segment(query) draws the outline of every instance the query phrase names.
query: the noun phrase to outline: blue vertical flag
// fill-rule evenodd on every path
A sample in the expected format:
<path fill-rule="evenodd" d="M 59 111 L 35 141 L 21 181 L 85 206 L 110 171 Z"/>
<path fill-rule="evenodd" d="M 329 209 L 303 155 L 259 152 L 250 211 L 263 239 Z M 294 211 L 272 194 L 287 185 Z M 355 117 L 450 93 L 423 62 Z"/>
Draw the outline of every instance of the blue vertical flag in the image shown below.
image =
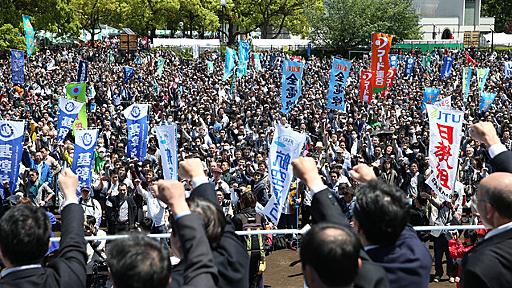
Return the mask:
<path fill-rule="evenodd" d="M 307 46 L 306 53 L 306 54 L 308 58 L 311 57 L 312 47 L 312 45 L 310 41 Z"/>
<path fill-rule="evenodd" d="M 12 79 L 12 83 L 15 84 L 24 84 L 24 52 L 20 50 L 13 50 L 15 49 L 11 50 L 11 59 Z"/>
<path fill-rule="evenodd" d="M 328 101 L 327 108 L 345 111 L 345 99 L 344 95 L 346 82 L 349 75 L 352 62 L 342 59 L 338 59 L 334 58 L 332 64 L 328 93 Z"/>
<path fill-rule="evenodd" d="M 235 51 L 232 49 L 228 47 L 226 49 L 225 57 L 224 74 L 223 79 L 224 81 L 230 77 L 233 73 L 234 67 L 235 69 Z"/>
<path fill-rule="evenodd" d="M 149 129 L 148 120 L 148 116 L 149 104 L 132 104 L 123 111 L 123 113 L 127 121 L 128 137 L 127 154 L 130 159 L 136 158 L 140 161 L 144 161 L 146 157 L 147 147 L 148 127 Z"/>
<path fill-rule="evenodd" d="M 490 70 L 489 68 L 478 68 L 477 71 L 477 77 L 478 85 L 480 92 L 483 92 L 487 78 L 489 74 Z"/>
<path fill-rule="evenodd" d="M 35 48 L 34 37 L 35 35 L 33 27 L 30 22 L 30 16 L 23 15 L 22 17 L 25 33 L 25 37 L 27 50 L 27 54 L 29 57 L 35 52 Z"/>
<path fill-rule="evenodd" d="M 507 78 L 512 77 L 512 61 L 508 61 L 510 62 L 504 62 L 504 78 Z"/>
<path fill-rule="evenodd" d="M 302 62 L 297 62 L 288 60 L 284 60 L 282 68 L 282 87 L 281 91 L 282 99 L 282 105 L 281 112 L 287 114 L 290 110 L 297 102 L 301 95 L 302 86 L 303 64 Z"/>
<path fill-rule="evenodd" d="M 407 57 L 406 60 L 406 62 L 405 73 L 404 73 L 406 77 L 412 76 L 413 70 L 414 70 L 415 62 L 415 58 L 411 57 Z"/>
<path fill-rule="evenodd" d="M 440 75 L 441 79 L 443 79 L 449 77 L 451 72 L 452 66 L 454 60 L 453 58 L 449 56 L 445 56 L 443 60 L 443 64 L 442 66 Z"/>
<path fill-rule="evenodd" d="M 77 74 L 77 81 L 75 82 L 87 82 L 88 74 L 88 61 L 82 60 L 79 61 L 79 62 Z"/>
<path fill-rule="evenodd" d="M 249 60 L 250 43 L 247 41 L 240 40 L 242 41 L 239 41 L 239 64 L 237 76 L 240 77 L 245 76 L 247 73 L 247 68 Z"/>
<path fill-rule="evenodd" d="M 261 59 L 261 54 L 259 53 L 255 53 L 253 54 L 254 56 L 254 67 L 256 71 L 260 71 L 262 70 Z"/>
<path fill-rule="evenodd" d="M 480 94 L 481 96 L 479 108 L 480 112 L 487 112 L 490 107 L 494 101 L 496 97 L 496 93 L 481 92 Z"/>
<path fill-rule="evenodd" d="M 211 61 L 207 61 L 207 71 L 208 75 L 209 75 L 213 74 L 214 70 L 214 63 Z"/>
<path fill-rule="evenodd" d="M 8 182 L 9 189 L 12 195 L 16 189 L 19 171 L 20 163 L 22 159 L 24 136 L 25 121 L 12 121 L 0 120 L 0 190 L 2 193 L 2 198 L 5 199 L 5 192 L 3 183 Z"/>
<path fill-rule="evenodd" d="M 94 154 L 97 138 L 98 130 L 94 129 L 84 129 L 80 130 L 75 130 L 75 136 L 74 155 L 72 165 L 72 171 L 77 175 L 78 179 L 77 195 L 79 195 L 82 188 L 85 187 L 91 188 L 92 176 L 92 167 L 94 163 Z"/>
<path fill-rule="evenodd" d="M 59 108 L 58 113 L 57 136 L 57 143 L 62 143 L 66 136 L 72 128 L 75 121 L 84 103 L 83 103 L 69 99 L 63 98 L 59 98 L 59 102 L 58 106 Z"/>
<path fill-rule="evenodd" d="M 469 92 L 471 83 L 472 71 L 473 68 L 471 67 L 464 67 L 463 70 L 463 80 L 462 78 L 463 84 L 463 97 L 464 101 L 467 101 L 467 99 Z"/>
<path fill-rule="evenodd" d="M 426 104 L 434 104 L 437 100 L 438 97 L 440 93 L 440 89 L 436 88 L 428 87 L 426 87 L 424 91 L 424 94 L 421 109 L 422 113 L 425 110 L 426 106 Z"/>
<path fill-rule="evenodd" d="M 398 55 L 396 54 L 390 54 L 389 57 L 389 62 L 390 68 L 397 68 L 398 66 Z"/>
<path fill-rule="evenodd" d="M 156 129 L 156 133 L 158 138 L 162 161 L 163 175 L 165 180 L 178 180 L 178 160 L 177 153 L 178 149 L 177 142 L 177 125 L 173 123 L 172 124 L 157 126 Z"/>
<path fill-rule="evenodd" d="M 135 73 L 135 68 L 129 66 L 125 66 L 123 68 L 123 72 L 124 78 L 123 80 L 125 84 L 134 77 Z"/>

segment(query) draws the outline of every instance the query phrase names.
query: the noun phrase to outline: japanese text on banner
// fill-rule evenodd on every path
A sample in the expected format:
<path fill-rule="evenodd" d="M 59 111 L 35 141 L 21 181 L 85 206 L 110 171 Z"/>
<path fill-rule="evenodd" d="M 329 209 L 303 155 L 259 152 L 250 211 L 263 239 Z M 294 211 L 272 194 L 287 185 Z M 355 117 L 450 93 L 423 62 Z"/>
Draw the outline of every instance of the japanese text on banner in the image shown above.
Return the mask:
<path fill-rule="evenodd" d="M 2 199 L 5 199 L 5 192 L 3 183 L 7 182 L 10 192 L 16 191 L 16 187 L 18 178 L 20 163 L 22 159 L 25 121 L 12 121 L 0 120 L 0 190 L 2 194 Z"/>
<path fill-rule="evenodd" d="M 303 64 L 302 62 L 296 62 L 287 60 L 283 62 L 282 71 L 282 86 L 281 90 L 282 100 L 282 106 L 281 111 L 286 114 L 287 114 L 296 103 L 301 96 L 302 86 Z"/>
<path fill-rule="evenodd" d="M 177 128 L 176 124 L 172 123 L 169 125 L 165 125 L 157 126 L 156 129 L 160 151 L 161 151 L 162 162 L 163 174 L 165 180 L 178 180 L 178 173 L 177 140 Z"/>
<path fill-rule="evenodd" d="M 342 59 L 338 59 L 334 58 L 332 64 L 328 93 L 328 102 L 327 107 L 331 109 L 335 109 L 345 111 L 345 88 L 348 76 L 349 76 L 350 70 L 352 63 L 348 61 Z"/>
<path fill-rule="evenodd" d="M 84 129 L 80 130 L 75 130 L 75 139 L 74 154 L 72 166 L 72 171 L 77 175 L 78 179 L 77 195 L 79 195 L 80 191 L 83 187 L 91 188 L 92 176 L 92 168 L 94 161 L 94 157 L 95 149 L 97 138 L 98 130 L 94 129 Z"/>

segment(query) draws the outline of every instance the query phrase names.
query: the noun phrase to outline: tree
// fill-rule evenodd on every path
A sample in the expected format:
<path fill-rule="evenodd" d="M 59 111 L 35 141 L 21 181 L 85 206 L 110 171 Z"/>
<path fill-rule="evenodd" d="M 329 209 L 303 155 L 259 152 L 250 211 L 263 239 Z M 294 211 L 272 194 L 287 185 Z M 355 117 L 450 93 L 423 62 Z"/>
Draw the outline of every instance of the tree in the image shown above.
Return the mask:
<path fill-rule="evenodd" d="M 326 46 L 341 52 L 345 52 L 354 47 L 361 46 L 367 46 L 370 41 L 370 36 L 372 32 L 382 32 L 394 35 L 395 37 L 393 41 L 404 39 L 414 39 L 419 38 L 419 18 L 412 8 L 412 0 L 331 0 L 325 2 L 325 13 L 308 13 L 308 17 L 312 30 L 310 36 L 315 43 Z"/>
<path fill-rule="evenodd" d="M 9 49 L 15 49 L 24 50 L 25 45 L 24 38 L 20 36 L 19 35 L 19 29 L 14 27 L 10 24 L 5 24 L 1 26 L 0 27 L 0 52 L 6 51 Z"/>
<path fill-rule="evenodd" d="M 512 33 L 512 1 L 502 0 L 482 0 L 482 15 L 489 17 L 495 17 L 495 32 L 501 32 Z"/>

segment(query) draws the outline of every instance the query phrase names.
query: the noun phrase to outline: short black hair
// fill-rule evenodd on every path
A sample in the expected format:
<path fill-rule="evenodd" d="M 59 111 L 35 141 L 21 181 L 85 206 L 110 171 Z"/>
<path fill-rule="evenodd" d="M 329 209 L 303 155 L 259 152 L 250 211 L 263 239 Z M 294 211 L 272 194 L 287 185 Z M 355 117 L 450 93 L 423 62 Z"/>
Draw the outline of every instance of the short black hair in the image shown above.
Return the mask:
<path fill-rule="evenodd" d="M 162 248 L 159 242 L 146 236 L 135 234 L 128 237 L 113 241 L 107 253 L 107 263 L 110 269 L 112 279 L 116 287 L 123 288 L 140 288 L 147 287 L 164 288 L 168 286 L 170 274 L 168 252 Z"/>
<path fill-rule="evenodd" d="M 508 219 L 512 219 L 512 194 L 507 191 L 503 191 L 502 189 L 498 189 L 484 185 L 480 185 L 481 190 L 485 191 L 483 198 L 480 193 L 479 196 L 487 201 L 496 211 L 499 215 L 503 217 Z"/>
<path fill-rule="evenodd" d="M 226 219 L 224 213 L 219 209 L 212 203 L 202 198 L 198 197 L 188 197 L 187 202 L 191 211 L 195 213 L 201 217 L 204 223 L 205 233 L 210 244 L 212 248 L 217 248 L 221 240 L 226 224 Z"/>
<path fill-rule="evenodd" d="M 330 287 L 348 286 L 353 283 L 358 273 L 358 261 L 361 247 L 361 243 L 355 234 L 347 228 L 332 224 L 323 223 L 314 225 L 304 236 L 300 252 L 300 257 L 303 269 L 308 265 L 314 269 L 324 284 Z"/>
<path fill-rule="evenodd" d="M 355 219 L 364 233 L 365 237 L 371 244 L 387 246 L 392 244 L 396 241 L 403 230 L 407 222 L 407 214 L 406 203 L 403 192 L 399 189 L 395 187 L 378 180 L 373 180 L 360 186 L 356 194 L 356 202 L 353 212 Z"/>
<path fill-rule="evenodd" d="M 0 220 L 0 248 L 4 257 L 13 265 L 16 266 L 39 263 L 47 253 L 51 229 L 50 222 L 48 217 L 43 209 L 28 205 L 18 205 L 8 210 Z"/>

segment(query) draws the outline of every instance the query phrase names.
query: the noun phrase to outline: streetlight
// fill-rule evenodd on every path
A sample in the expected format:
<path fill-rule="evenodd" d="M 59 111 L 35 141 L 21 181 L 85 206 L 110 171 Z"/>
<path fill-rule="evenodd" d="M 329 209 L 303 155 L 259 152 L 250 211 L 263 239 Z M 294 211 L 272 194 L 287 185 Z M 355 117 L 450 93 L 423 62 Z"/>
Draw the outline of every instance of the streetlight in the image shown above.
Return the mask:
<path fill-rule="evenodd" d="M 221 26 L 219 34 L 219 38 L 222 43 L 224 28 L 224 16 L 226 4 L 226 0 L 220 0 L 220 3 L 222 7 L 221 22 Z"/>

